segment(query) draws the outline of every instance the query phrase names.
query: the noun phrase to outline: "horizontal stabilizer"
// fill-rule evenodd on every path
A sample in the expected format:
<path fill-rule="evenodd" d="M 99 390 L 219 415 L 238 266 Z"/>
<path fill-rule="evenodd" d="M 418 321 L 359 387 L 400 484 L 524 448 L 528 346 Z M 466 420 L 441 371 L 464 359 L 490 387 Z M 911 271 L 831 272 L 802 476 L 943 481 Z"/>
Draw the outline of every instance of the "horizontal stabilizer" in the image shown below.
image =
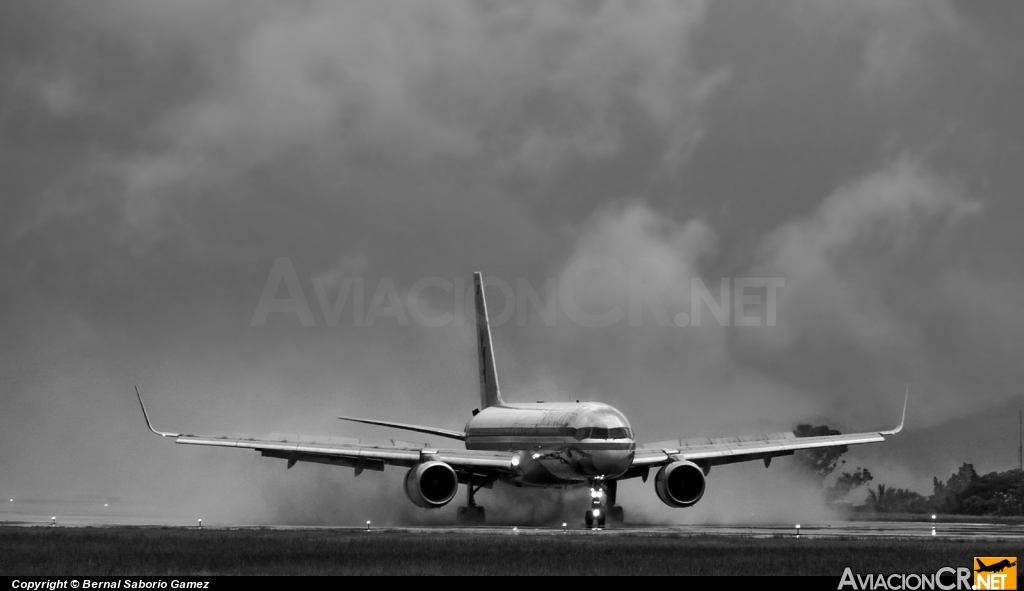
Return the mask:
<path fill-rule="evenodd" d="M 343 420 L 373 425 L 393 428 L 434 435 L 447 438 L 465 441 L 465 434 L 461 432 L 435 428 L 431 427 L 405 424 L 401 423 L 368 419 L 339 416 L 337 418 Z"/>

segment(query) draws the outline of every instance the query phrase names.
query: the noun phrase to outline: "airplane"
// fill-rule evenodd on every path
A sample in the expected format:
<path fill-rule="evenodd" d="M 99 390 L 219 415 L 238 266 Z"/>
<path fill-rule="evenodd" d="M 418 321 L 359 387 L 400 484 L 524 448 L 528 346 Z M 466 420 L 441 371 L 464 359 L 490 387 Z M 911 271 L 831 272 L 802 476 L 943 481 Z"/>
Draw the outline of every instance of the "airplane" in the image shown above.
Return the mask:
<path fill-rule="evenodd" d="M 302 436 L 284 440 L 227 438 L 158 431 L 153 427 L 137 387 L 136 392 L 148 429 L 159 436 L 173 438 L 179 444 L 259 450 L 262 456 L 287 460 L 288 469 L 300 461 L 351 467 L 357 477 L 365 470 L 382 471 L 386 465 L 409 468 L 403 486 L 411 503 L 426 509 L 439 509 L 453 500 L 462 484 L 466 489 L 466 505 L 456 510 L 460 524 L 477 525 L 485 522 L 485 508 L 475 503 L 476 492 L 499 481 L 516 486 L 553 487 L 590 486 L 591 506 L 583 518 L 588 527 L 604 527 L 607 521 L 622 523 L 625 511 L 616 504 L 618 481 L 640 477 L 645 483 L 655 469 L 654 490 L 661 501 L 674 508 L 693 507 L 704 495 L 711 467 L 761 459 L 767 468 L 773 458 L 790 455 L 799 450 L 881 442 L 903 429 L 909 392 L 908 386 L 900 422 L 895 429 L 861 433 L 798 438 L 792 433 L 679 440 L 637 447 L 630 421 L 617 409 L 601 402 L 561 402 L 505 403 L 499 388 L 482 275 L 474 274 L 480 408 L 474 410 L 463 432 L 380 420 L 346 417 L 338 419 L 426 434 L 463 442 L 464 449 L 427 447 L 413 444 L 371 445 L 354 440 L 325 440 Z"/>
<path fill-rule="evenodd" d="M 1017 562 L 1012 562 L 1008 559 L 1004 559 L 991 565 L 985 565 L 980 559 L 976 559 L 979 567 L 974 571 L 979 573 L 986 572 L 996 573 L 1004 570 L 1004 569 L 1016 566 Z"/>

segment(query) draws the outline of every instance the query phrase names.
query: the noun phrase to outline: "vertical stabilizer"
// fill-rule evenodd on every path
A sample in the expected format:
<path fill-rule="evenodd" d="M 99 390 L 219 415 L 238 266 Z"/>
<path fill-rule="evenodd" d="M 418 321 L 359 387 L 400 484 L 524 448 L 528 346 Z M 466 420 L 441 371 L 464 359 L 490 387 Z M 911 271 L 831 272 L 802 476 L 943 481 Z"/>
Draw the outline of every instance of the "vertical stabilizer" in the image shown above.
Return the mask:
<path fill-rule="evenodd" d="M 501 397 L 497 378 L 485 296 L 481 272 L 474 272 L 475 305 L 475 316 L 477 332 L 477 341 L 480 383 L 481 409 L 493 406 L 500 406 L 504 404 Z"/>

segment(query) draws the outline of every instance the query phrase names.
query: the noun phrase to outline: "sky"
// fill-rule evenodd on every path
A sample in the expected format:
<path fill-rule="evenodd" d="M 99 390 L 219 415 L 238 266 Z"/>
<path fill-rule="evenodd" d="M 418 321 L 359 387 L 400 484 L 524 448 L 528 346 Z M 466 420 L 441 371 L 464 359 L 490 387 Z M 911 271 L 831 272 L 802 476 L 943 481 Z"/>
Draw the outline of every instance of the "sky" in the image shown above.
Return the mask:
<path fill-rule="evenodd" d="M 488 277 L 498 374 L 506 401 L 600 399 L 626 412 L 640 441 L 785 431 L 804 421 L 850 431 L 893 427 L 909 382 L 908 426 L 901 442 L 850 451 L 847 463 L 868 466 L 879 481 L 924 492 L 966 460 L 982 473 L 1014 467 L 1024 339 L 1024 166 L 1023 6 L 1010 2 L 774 0 L 755 3 L 660 1 L 426 1 L 98 0 L 93 2 L 9 0 L 0 5 L 0 394 L 0 496 L 49 499 L 118 498 L 164 515 L 250 523 L 359 523 L 365 514 L 397 522 L 441 519 L 413 508 L 400 491 L 401 469 L 353 477 L 347 469 L 285 464 L 246 452 L 177 447 L 146 432 L 131 387 L 139 385 L 158 429 L 204 434 L 294 433 L 417 440 L 406 434 L 336 421 L 342 413 L 460 430 L 478 405 L 474 341 L 461 296 L 476 270 Z M 619 492 L 628 513 L 659 521 L 732 520 L 751 507 L 779 520 L 800 511 L 814 494 L 790 471 L 757 465 L 716 468 L 705 501 L 686 512 L 661 507 L 649 484 L 630 482 Z M 761 327 L 720 321 L 707 301 L 732 302 L 741 278 L 781 280 L 773 301 L 747 306 Z M 494 490 L 482 492 L 484 504 L 555 503 L 556 494 Z M 569 310 L 593 315 L 620 309 L 623 317 L 600 327 Z"/>

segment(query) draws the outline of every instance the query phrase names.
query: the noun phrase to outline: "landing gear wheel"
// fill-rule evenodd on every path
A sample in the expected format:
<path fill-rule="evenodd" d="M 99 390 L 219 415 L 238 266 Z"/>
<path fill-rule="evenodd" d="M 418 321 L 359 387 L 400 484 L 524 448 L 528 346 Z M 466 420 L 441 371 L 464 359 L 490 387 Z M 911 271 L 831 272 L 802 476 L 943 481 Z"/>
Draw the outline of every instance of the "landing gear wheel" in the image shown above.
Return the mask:
<path fill-rule="evenodd" d="M 457 520 L 460 525 L 483 525 L 485 522 L 485 507 L 473 505 L 475 506 L 462 507 L 458 507 L 457 512 Z"/>
<path fill-rule="evenodd" d="M 606 516 L 604 512 L 592 509 L 592 510 L 586 512 L 585 517 L 585 523 L 588 528 L 604 528 L 606 521 Z M 597 514 L 595 517 L 595 511 Z"/>
<path fill-rule="evenodd" d="M 624 521 L 624 509 L 620 506 L 615 506 L 610 509 L 609 515 L 609 519 L 610 523 L 615 524 L 622 524 Z"/>

